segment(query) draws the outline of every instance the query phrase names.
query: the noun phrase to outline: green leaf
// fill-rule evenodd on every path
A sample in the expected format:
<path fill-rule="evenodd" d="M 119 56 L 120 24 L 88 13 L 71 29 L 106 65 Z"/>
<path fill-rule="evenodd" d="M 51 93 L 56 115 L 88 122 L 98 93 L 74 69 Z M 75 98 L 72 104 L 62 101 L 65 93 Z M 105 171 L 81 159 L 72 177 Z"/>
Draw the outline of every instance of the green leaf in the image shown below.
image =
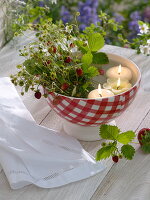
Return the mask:
<path fill-rule="evenodd" d="M 109 63 L 108 56 L 104 53 L 100 52 L 98 53 L 94 53 L 93 56 L 93 64 L 108 64 Z"/>
<path fill-rule="evenodd" d="M 118 29 L 117 24 L 113 24 L 113 31 L 117 31 Z"/>
<path fill-rule="evenodd" d="M 145 23 L 144 22 L 139 20 L 138 23 L 139 26 L 141 26 Z"/>
<path fill-rule="evenodd" d="M 35 60 L 33 59 L 29 59 L 25 60 L 23 64 L 26 68 L 26 69 L 28 72 L 28 73 L 32 74 L 32 75 L 36 73 Z"/>
<path fill-rule="evenodd" d="M 132 159 L 135 153 L 135 151 L 134 147 L 128 144 L 127 145 L 123 145 L 121 148 L 121 151 L 124 157 L 129 160 L 133 160 Z"/>
<path fill-rule="evenodd" d="M 135 137 L 135 132 L 131 131 L 127 131 L 127 132 L 122 133 L 118 135 L 117 140 L 119 142 L 123 144 L 127 144 L 132 141 Z"/>
<path fill-rule="evenodd" d="M 92 56 L 91 52 L 87 52 L 89 53 L 83 55 L 82 58 L 82 62 L 87 65 L 90 65 L 92 63 L 93 55 Z"/>
<path fill-rule="evenodd" d="M 98 75 L 99 73 L 97 68 L 93 66 L 87 68 L 87 72 L 85 73 L 87 73 L 89 77 L 93 77 Z"/>
<path fill-rule="evenodd" d="M 22 65 L 17 65 L 16 67 L 19 69 L 23 68 L 22 67 Z"/>
<path fill-rule="evenodd" d="M 111 145 L 106 146 L 101 148 L 101 149 L 97 151 L 96 156 L 96 160 L 98 161 L 104 159 L 105 159 L 111 156 L 115 150 L 116 149 L 114 144 L 112 142 Z"/>
<path fill-rule="evenodd" d="M 84 54 L 87 53 L 88 49 L 88 47 L 86 45 L 85 47 L 83 41 L 78 41 L 80 40 L 74 42 L 78 47 L 80 51 Z"/>
<path fill-rule="evenodd" d="M 26 85 L 25 88 L 25 92 L 28 92 L 30 85 Z"/>
<path fill-rule="evenodd" d="M 120 129 L 116 126 L 109 125 L 105 124 L 104 124 L 100 126 L 100 137 L 104 139 L 112 140 L 116 140 L 120 132 Z"/>
<path fill-rule="evenodd" d="M 88 44 L 91 51 L 95 52 L 99 50 L 103 47 L 105 42 L 104 43 L 104 39 L 103 36 L 99 33 L 93 33 L 89 35 L 88 40 Z"/>
<path fill-rule="evenodd" d="M 91 84 L 90 80 L 89 82 L 86 82 L 85 85 L 84 83 L 82 87 L 84 90 L 88 88 L 90 86 L 88 85 L 92 85 Z"/>

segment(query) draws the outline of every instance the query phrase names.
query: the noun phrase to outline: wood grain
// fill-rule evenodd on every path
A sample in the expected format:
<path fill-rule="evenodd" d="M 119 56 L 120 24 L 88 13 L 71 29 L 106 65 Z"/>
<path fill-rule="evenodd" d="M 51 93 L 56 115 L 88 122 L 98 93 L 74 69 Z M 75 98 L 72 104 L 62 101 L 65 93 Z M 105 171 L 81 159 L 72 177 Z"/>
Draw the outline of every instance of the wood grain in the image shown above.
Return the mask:
<path fill-rule="evenodd" d="M 150 189 L 149 191 L 150 185 L 150 158 L 149 154 L 144 154 L 141 149 L 139 145 L 136 146 L 137 150 L 136 154 L 133 161 L 127 161 L 123 160 L 116 165 L 114 165 L 105 178 L 91 199 L 92 200 L 107 200 L 105 199 L 114 200 L 121 200 L 119 199 L 126 200 L 134 200 L 132 199 L 141 200 L 149 200 L 150 198 Z M 141 128 L 148 127 L 149 127 L 150 117 L 150 111 L 149 111 L 139 126 L 136 131 L 138 132 Z"/>
<path fill-rule="evenodd" d="M 32 185 L 23 188 L 18 190 L 11 190 L 3 172 L 0 173 L 0 200 L 48 200 L 54 199 L 55 200 L 103 200 L 140 200 L 147 200 L 150 195 L 149 190 L 150 182 L 149 180 L 150 174 L 149 170 L 150 166 L 150 158 L 148 155 L 144 155 L 139 148 L 134 159 L 134 160 L 130 162 L 123 160 L 117 165 L 108 159 L 104 163 L 107 167 L 107 169 L 100 173 L 88 179 L 57 188 L 53 189 L 42 189 Z M 143 127 L 149 126 L 150 116 L 150 93 L 144 92 L 141 88 L 134 101 L 131 105 L 121 116 L 116 119 L 117 124 L 123 131 L 128 129 L 137 130 Z M 22 97 L 24 103 L 35 119 L 40 124 L 57 130 L 61 130 L 61 119 L 52 111 L 50 109 L 45 100 L 45 99 L 40 100 L 35 100 L 33 94 L 31 93 Z M 105 52 L 114 53 L 127 57 L 136 62 L 142 70 L 142 72 L 146 74 L 147 80 L 150 78 L 146 72 L 148 69 L 148 63 L 150 63 L 150 58 L 140 55 L 137 56 L 133 50 L 106 45 L 104 49 Z M 102 141 L 98 142 L 81 142 L 84 149 L 94 156 Z M 11 67 L 10 60 L 6 62 L 6 68 L 0 67 L 1 76 L 5 76 L 15 71 L 14 65 L 22 60 L 14 61 Z M 7 58 L 6 53 L 9 47 L 5 47 L 0 53 L 0 62 L 4 63 Z M 18 58 L 16 50 L 9 50 L 11 55 L 10 59 Z M 149 88 L 143 80 L 142 84 L 143 84 L 145 88 Z"/>
<path fill-rule="evenodd" d="M 121 200 L 119 199 L 126 200 L 150 200 L 150 189 L 149 191 L 150 183 L 150 178 L 148 178 L 150 174 L 149 170 L 150 168 L 150 157 L 148 153 L 148 155 L 144 155 L 139 146 L 135 147 L 138 148 L 135 157 L 133 161 L 126 161 L 124 160 L 118 164 L 113 166 L 96 191 L 91 200 L 103 200 L 107 199 L 112 200 Z M 127 109 L 125 113 L 116 120 L 117 124 L 124 130 L 130 129 L 134 130 L 138 132 L 141 128 L 145 127 L 149 127 L 150 119 L 150 93 L 142 91 L 144 87 L 149 88 L 150 86 L 149 82 L 145 81 L 145 76 L 141 83 L 141 88 L 136 98 L 129 108 Z M 150 62 L 150 58 L 142 55 L 134 55 L 129 58 L 134 61 L 140 68 L 143 74 L 149 74 L 148 65 Z M 150 76 L 147 78 L 150 79 Z"/>

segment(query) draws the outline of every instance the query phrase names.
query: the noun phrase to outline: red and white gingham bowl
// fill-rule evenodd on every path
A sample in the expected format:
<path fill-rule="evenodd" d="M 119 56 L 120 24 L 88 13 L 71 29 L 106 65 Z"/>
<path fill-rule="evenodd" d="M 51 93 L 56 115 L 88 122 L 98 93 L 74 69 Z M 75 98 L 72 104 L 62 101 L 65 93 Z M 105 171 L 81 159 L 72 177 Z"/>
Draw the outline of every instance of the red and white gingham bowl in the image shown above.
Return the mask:
<path fill-rule="evenodd" d="M 120 56 L 113 54 L 108 54 L 109 59 L 112 66 L 119 64 L 121 64 L 131 69 L 133 76 L 133 87 L 127 91 L 121 94 L 106 98 L 98 99 L 97 99 L 75 98 L 53 93 L 49 94 L 47 99 L 50 106 L 58 115 L 72 123 L 74 123 L 83 126 L 97 126 L 101 124 L 104 124 L 110 121 L 111 121 L 122 113 L 130 104 L 133 100 L 135 96 L 140 85 L 141 75 L 141 74 L 136 64 L 129 60 Z"/>

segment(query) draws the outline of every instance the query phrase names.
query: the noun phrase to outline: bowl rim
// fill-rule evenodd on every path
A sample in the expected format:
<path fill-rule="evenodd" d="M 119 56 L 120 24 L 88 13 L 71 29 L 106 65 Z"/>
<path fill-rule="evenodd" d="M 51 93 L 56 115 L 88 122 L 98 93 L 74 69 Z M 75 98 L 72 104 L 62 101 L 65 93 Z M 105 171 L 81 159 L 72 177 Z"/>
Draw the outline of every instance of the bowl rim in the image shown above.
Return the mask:
<path fill-rule="evenodd" d="M 92 100 L 96 101 L 94 100 L 100 101 L 104 99 L 109 99 L 114 98 L 114 97 L 123 95 L 128 92 L 132 90 L 134 88 L 140 83 L 141 79 L 141 73 L 139 67 L 131 60 L 127 58 L 126 57 L 111 53 L 105 53 L 109 56 L 107 57 L 113 56 L 128 60 L 130 62 L 135 66 L 137 70 L 139 75 L 137 80 L 135 84 L 128 90 L 119 94 L 109 97 L 103 97 L 99 99 L 100 98 L 91 99 L 93 98 L 81 98 L 68 96 L 64 95 L 54 92 L 54 94 L 57 94 L 57 96 L 60 96 L 71 99 L 82 100 L 87 101 Z"/>

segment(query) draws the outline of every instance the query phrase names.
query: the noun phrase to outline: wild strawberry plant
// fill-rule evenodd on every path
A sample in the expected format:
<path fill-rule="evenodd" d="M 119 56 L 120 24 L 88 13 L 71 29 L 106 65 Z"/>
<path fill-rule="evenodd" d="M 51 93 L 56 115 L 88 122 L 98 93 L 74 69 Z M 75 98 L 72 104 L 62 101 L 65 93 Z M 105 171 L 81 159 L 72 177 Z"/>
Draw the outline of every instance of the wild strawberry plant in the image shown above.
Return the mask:
<path fill-rule="evenodd" d="M 19 70 L 17 74 L 11 76 L 12 82 L 16 85 L 20 85 L 22 89 L 21 93 L 22 95 L 30 89 L 34 91 L 36 98 L 40 98 L 40 85 L 47 91 L 44 95 L 46 97 L 48 92 L 55 92 L 64 95 L 69 96 L 86 98 L 89 92 L 93 89 L 92 78 L 98 75 L 102 69 L 102 65 L 109 62 L 108 58 L 106 54 L 98 51 L 104 46 L 104 39 L 102 35 L 94 30 L 89 32 L 79 33 L 77 25 L 65 25 L 60 22 L 56 24 L 53 24 L 52 20 L 48 20 L 45 24 L 30 26 L 36 33 L 36 40 L 32 42 L 28 45 L 24 46 L 23 50 L 20 50 L 20 56 L 25 57 L 25 61 L 21 64 L 17 66 Z M 99 67 L 94 66 L 98 65 Z"/>

